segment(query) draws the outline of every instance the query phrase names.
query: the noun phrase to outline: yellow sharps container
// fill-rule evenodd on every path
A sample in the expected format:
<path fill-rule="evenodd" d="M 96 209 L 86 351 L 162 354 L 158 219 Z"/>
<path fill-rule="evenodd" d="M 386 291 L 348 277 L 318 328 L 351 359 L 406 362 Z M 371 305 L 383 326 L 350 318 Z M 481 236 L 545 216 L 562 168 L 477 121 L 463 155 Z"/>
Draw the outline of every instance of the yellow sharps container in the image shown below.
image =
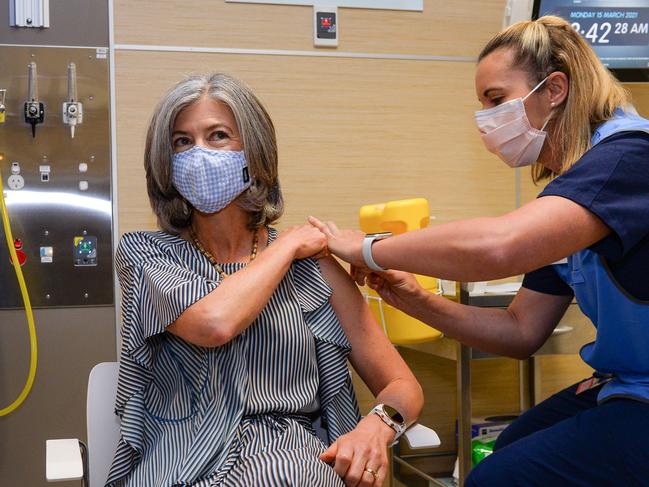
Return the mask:
<path fill-rule="evenodd" d="M 366 205 L 360 208 L 360 227 L 363 232 L 368 233 L 389 232 L 396 235 L 428 226 L 429 220 L 429 209 L 427 200 L 423 198 L 410 199 L 391 201 L 386 203 Z M 390 305 L 384 302 L 376 292 L 368 288 L 367 295 L 370 308 L 378 322 L 383 326 L 385 332 L 392 343 L 399 345 L 421 343 L 437 339 L 441 336 L 441 332 L 413 318 Z M 438 293 L 439 289 L 438 279 L 426 276 L 416 275 L 417 281 L 426 289 L 433 293 Z"/>

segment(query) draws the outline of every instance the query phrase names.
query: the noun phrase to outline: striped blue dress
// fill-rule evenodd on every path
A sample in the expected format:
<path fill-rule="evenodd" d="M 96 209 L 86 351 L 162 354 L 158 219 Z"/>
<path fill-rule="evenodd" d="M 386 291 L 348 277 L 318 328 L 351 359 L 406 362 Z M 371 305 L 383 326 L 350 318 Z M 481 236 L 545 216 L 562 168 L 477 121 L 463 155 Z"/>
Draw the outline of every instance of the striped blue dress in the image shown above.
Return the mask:
<path fill-rule="evenodd" d="M 207 348 L 193 345 L 164 330 L 189 306 L 216 288 L 220 277 L 212 265 L 190 242 L 162 232 L 136 232 L 123 235 L 117 250 L 116 264 L 122 291 L 122 347 L 115 413 L 121 418 L 121 435 L 106 486 L 344 486 L 331 467 L 317 459 L 326 446 L 315 434 L 306 412 L 315 404 L 319 404 L 329 443 L 355 427 L 360 417 L 347 366 L 350 345 L 328 301 L 332 291 L 322 277 L 315 259 L 295 261 L 254 323 L 240 335 L 221 347 Z M 224 271 L 231 275 L 245 264 L 225 264 Z M 269 228 L 269 242 L 275 238 L 276 231 Z"/>

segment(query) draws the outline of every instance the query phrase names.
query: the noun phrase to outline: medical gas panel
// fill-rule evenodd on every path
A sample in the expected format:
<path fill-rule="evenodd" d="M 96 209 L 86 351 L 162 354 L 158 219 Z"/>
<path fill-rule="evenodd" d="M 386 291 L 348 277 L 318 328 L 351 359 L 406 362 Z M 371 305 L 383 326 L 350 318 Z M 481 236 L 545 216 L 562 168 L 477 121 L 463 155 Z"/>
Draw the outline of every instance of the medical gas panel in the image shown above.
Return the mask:
<path fill-rule="evenodd" d="M 0 157 L 7 214 L 12 228 L 13 242 L 33 307 L 101 306 L 113 304 L 112 224 L 109 77 L 107 48 L 5 46 L 0 46 Z M 16 308 L 24 306 L 3 233 L 0 249 L 0 308 Z"/>

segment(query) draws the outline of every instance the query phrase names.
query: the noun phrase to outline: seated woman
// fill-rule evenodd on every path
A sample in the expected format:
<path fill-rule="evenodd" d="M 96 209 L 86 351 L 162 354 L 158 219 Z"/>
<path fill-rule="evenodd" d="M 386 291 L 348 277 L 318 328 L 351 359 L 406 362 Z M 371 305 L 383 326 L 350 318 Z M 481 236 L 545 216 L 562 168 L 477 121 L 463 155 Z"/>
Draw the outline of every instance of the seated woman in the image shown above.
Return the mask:
<path fill-rule="evenodd" d="M 388 470 L 386 450 L 404 426 L 415 422 L 423 403 L 422 390 L 410 370 L 377 326 L 355 284 L 331 256 L 316 260 L 310 256 L 326 254 L 325 237 L 310 224 L 280 232 L 270 227 L 282 214 L 283 202 L 278 179 L 276 142 L 273 124 L 260 102 L 242 82 L 222 74 L 189 77 L 172 88 L 157 106 L 147 134 L 145 164 L 149 199 L 162 231 L 125 233 L 118 246 L 116 261 L 122 291 L 123 341 L 116 408 L 121 420 L 121 434 L 107 486 L 303 486 L 382 485 Z M 361 421 L 347 366 L 348 359 L 377 398 L 377 407 Z M 326 443 L 317 437 L 311 421 L 319 415 L 328 435 Z"/>

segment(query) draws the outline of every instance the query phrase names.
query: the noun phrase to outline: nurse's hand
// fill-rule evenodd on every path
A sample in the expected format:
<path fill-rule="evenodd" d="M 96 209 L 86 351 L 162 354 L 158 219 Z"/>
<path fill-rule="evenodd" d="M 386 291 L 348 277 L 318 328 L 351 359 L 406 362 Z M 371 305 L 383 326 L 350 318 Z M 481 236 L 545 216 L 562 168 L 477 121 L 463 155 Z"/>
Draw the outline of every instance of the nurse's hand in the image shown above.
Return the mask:
<path fill-rule="evenodd" d="M 320 455 L 320 460 L 333 465 L 334 469 L 348 487 L 378 487 L 382 485 L 389 470 L 387 452 L 388 446 L 394 441 L 395 432 L 388 426 L 375 414 L 371 414 L 364 417 L 359 423 L 355 429 L 348 433 L 339 437 L 331 446 Z"/>
<path fill-rule="evenodd" d="M 358 269 L 352 269 L 352 276 L 358 281 L 358 273 L 364 273 L 367 286 L 376 291 L 385 302 L 402 310 L 423 294 L 427 294 L 427 291 L 423 289 L 412 274 L 406 272 L 390 270 L 383 272 L 371 272 L 367 273 Z"/>
<path fill-rule="evenodd" d="M 364 266 L 364 261 L 362 255 L 362 245 L 365 234 L 362 232 L 354 230 L 342 230 L 338 229 L 334 222 L 323 222 L 312 216 L 308 216 L 309 223 L 321 231 L 326 238 L 329 251 L 341 259 L 351 264 L 359 267 Z"/>

